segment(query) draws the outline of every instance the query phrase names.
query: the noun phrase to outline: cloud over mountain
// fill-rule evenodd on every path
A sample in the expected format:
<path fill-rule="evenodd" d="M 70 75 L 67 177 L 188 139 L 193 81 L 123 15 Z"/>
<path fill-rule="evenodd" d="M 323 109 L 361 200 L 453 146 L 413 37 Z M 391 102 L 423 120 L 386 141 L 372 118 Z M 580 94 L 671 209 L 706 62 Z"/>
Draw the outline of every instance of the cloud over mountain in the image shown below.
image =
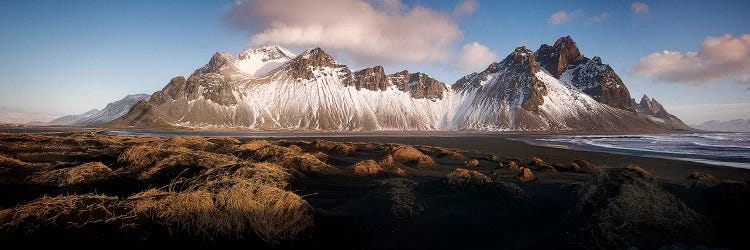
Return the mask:
<path fill-rule="evenodd" d="M 641 59 L 632 72 L 634 76 L 650 76 L 662 81 L 671 82 L 678 82 L 692 84 L 701 84 L 735 77 L 739 77 L 738 81 L 742 81 L 742 75 L 750 73 L 750 34 L 745 34 L 740 37 L 735 37 L 729 34 L 718 37 L 707 37 L 703 42 L 697 52 L 690 52 L 684 53 L 677 51 L 666 51 L 653 53 Z"/>
<path fill-rule="evenodd" d="M 475 42 L 464 45 L 462 49 L 458 60 L 460 69 L 465 72 L 477 71 L 481 70 L 491 63 L 497 60 L 497 56 L 496 52 L 491 50 L 487 47 L 477 42 Z"/>
<path fill-rule="evenodd" d="M 420 6 L 408 7 L 399 1 L 329 0 L 318 0 L 298 1 L 288 0 L 260 1 L 246 0 L 236 2 L 230 9 L 225 19 L 233 27 L 247 31 L 253 34 L 251 42 L 256 45 L 272 43 L 288 46 L 305 47 L 319 46 L 336 53 L 342 53 L 358 63 L 408 63 L 447 62 L 452 56 L 450 47 L 462 37 L 462 32 L 453 16 L 469 14 L 477 8 L 477 3 L 473 1 L 462 2 L 450 13 L 437 11 Z"/>

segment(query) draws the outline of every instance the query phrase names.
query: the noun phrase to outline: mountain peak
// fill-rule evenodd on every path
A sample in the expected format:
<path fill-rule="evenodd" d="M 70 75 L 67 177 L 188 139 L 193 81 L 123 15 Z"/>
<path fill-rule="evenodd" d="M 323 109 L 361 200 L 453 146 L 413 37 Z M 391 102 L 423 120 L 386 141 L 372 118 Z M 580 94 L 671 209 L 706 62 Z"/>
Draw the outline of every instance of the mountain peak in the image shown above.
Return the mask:
<path fill-rule="evenodd" d="M 338 64 L 334 58 L 328 54 L 322 49 L 317 47 L 306 51 L 294 60 L 298 59 L 303 59 L 308 62 L 310 66 L 334 66 Z"/>
<path fill-rule="evenodd" d="M 255 48 L 246 48 L 240 53 L 239 58 L 241 60 L 249 59 L 254 57 L 258 57 L 263 63 L 270 60 L 285 59 L 292 59 L 295 55 L 290 51 L 280 46 L 276 45 L 266 45 L 261 47 Z"/>
<path fill-rule="evenodd" d="M 284 67 L 291 77 L 295 78 L 312 79 L 315 77 L 313 71 L 322 68 L 341 68 L 347 72 L 343 74 L 351 75 L 351 71 L 344 65 L 339 65 L 335 59 L 317 46 L 316 48 L 309 49 L 304 52 L 290 61 Z"/>
<path fill-rule="evenodd" d="M 584 61 L 584 57 L 577 47 L 575 41 L 569 36 L 559 38 L 552 47 L 544 43 L 535 54 L 542 67 L 555 77 L 559 78 L 562 73 L 570 66 L 575 66 Z"/>
<path fill-rule="evenodd" d="M 568 45 L 569 44 L 573 44 L 571 45 L 575 46 L 575 42 L 569 35 L 567 36 L 566 36 L 558 38 L 554 44 L 554 47 L 564 47 Z"/>

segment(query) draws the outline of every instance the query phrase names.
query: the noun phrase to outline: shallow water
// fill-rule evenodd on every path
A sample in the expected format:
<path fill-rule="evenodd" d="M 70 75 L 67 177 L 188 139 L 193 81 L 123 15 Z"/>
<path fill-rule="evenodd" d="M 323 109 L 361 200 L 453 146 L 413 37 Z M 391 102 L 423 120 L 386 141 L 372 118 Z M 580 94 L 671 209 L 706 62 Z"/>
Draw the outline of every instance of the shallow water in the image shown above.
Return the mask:
<path fill-rule="evenodd" d="M 520 140 L 539 145 L 587 150 L 621 153 L 685 160 L 710 164 L 750 169 L 750 133 L 696 133 L 694 134 L 669 134 L 647 135 L 599 135 L 559 136 L 540 136 L 519 138 Z"/>

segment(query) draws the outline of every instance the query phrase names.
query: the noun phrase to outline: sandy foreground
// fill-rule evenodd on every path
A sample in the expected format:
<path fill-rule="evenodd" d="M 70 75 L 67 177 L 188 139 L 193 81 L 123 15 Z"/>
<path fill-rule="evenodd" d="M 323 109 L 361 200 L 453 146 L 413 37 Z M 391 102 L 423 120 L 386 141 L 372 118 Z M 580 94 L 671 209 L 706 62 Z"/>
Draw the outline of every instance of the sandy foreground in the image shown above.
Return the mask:
<path fill-rule="evenodd" d="M 65 133 L 0 133 L 0 239 L 45 239 L 120 240 L 136 246 L 148 245 L 160 240 L 183 239 L 210 246 L 221 245 L 227 240 L 241 240 L 246 245 L 264 247 L 389 248 L 490 248 L 519 249 L 558 248 L 583 249 L 642 248 L 707 246 L 740 249 L 747 230 L 738 229 L 750 222 L 746 212 L 750 205 L 750 170 L 716 166 L 684 161 L 540 147 L 495 135 L 458 135 L 444 134 L 383 136 L 375 134 L 360 135 L 322 134 L 268 134 L 263 138 L 179 136 L 174 137 L 124 136 L 109 135 L 96 130 L 77 130 Z"/>

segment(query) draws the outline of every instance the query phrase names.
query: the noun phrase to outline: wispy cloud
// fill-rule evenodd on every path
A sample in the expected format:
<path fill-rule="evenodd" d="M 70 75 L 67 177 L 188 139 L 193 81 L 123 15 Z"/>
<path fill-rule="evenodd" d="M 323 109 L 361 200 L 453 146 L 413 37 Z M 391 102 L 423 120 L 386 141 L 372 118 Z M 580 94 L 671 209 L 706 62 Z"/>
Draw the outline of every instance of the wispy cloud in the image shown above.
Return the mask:
<path fill-rule="evenodd" d="M 285 0 L 264 1 L 256 0 L 238 0 L 230 9 L 225 19 L 229 25 L 252 34 L 251 43 L 257 45 L 271 43 L 295 47 L 309 47 L 318 46 L 339 54 L 344 54 L 358 64 L 383 63 L 410 63 L 443 62 L 448 61 L 454 57 L 451 48 L 462 36 L 462 31 L 455 20 L 456 14 L 465 15 L 470 14 L 478 8 L 476 1 L 470 0 L 459 3 L 451 13 L 433 10 L 419 5 L 412 7 L 405 6 L 401 1 L 393 0 L 370 1 L 362 0 L 309 0 L 305 1 Z"/>
<path fill-rule="evenodd" d="M 589 19 L 594 22 L 603 22 L 608 20 L 611 18 L 611 14 L 608 12 L 604 12 L 600 14 L 592 17 Z"/>
<path fill-rule="evenodd" d="M 632 5 L 631 9 L 633 13 L 638 14 L 643 14 L 648 12 L 649 11 L 649 7 L 646 3 L 640 2 L 633 2 Z"/>
<path fill-rule="evenodd" d="M 454 15 L 459 16 L 471 14 L 475 12 L 478 8 L 479 7 L 479 3 L 475 0 L 464 0 L 457 5 L 454 11 Z"/>
<path fill-rule="evenodd" d="M 553 25 L 558 25 L 566 23 L 576 19 L 581 16 L 583 12 L 580 10 L 578 10 L 570 12 L 563 10 L 557 12 L 552 14 L 549 18 L 549 23 Z"/>
<path fill-rule="evenodd" d="M 707 37 L 703 42 L 697 52 L 690 52 L 684 53 L 677 51 L 669 51 L 657 52 L 641 58 L 632 73 L 636 76 L 650 76 L 662 81 L 692 84 L 703 84 L 734 77 L 738 77 L 739 82 L 750 81 L 745 76 L 750 73 L 750 34 L 745 34 L 740 37 L 734 37 L 728 33 L 720 37 Z"/>

